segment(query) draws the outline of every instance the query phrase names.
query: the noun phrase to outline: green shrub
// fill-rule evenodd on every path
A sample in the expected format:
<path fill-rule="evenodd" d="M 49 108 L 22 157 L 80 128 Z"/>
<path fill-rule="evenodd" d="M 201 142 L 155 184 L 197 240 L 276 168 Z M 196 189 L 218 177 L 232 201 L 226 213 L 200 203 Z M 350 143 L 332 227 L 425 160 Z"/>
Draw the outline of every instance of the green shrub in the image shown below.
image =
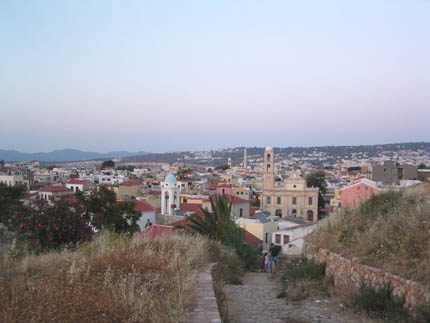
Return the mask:
<path fill-rule="evenodd" d="M 420 305 L 415 308 L 416 320 L 417 323 L 426 323 L 430 322 L 430 305 Z"/>
<path fill-rule="evenodd" d="M 309 259 L 304 256 L 298 256 L 290 259 L 283 263 L 280 269 L 282 272 L 282 276 L 281 280 L 284 287 L 286 287 L 299 281 L 306 280 L 322 280 L 325 276 L 326 264 L 317 262 L 313 259 Z"/>
<path fill-rule="evenodd" d="M 390 285 L 386 285 L 382 287 L 377 289 L 367 285 L 363 284 L 360 288 L 358 292 L 354 297 L 352 303 L 354 307 L 363 312 L 370 313 L 374 313 L 380 316 L 387 317 L 391 315 L 396 314 L 405 315 L 407 310 L 403 307 L 405 302 L 405 297 L 397 297 L 393 296 L 393 287 Z"/>
<path fill-rule="evenodd" d="M 221 245 L 217 242 L 213 241 L 209 241 L 209 247 L 210 259 L 217 262 L 213 270 L 214 279 L 221 284 L 229 284 L 238 285 L 242 284 L 243 268 L 243 264 L 241 260 L 233 249 Z"/>
<path fill-rule="evenodd" d="M 256 246 L 249 245 L 245 243 L 245 237 L 243 232 L 232 220 L 224 224 L 223 236 L 220 242 L 225 246 L 234 249 L 238 256 L 241 260 L 243 264 L 244 269 L 249 271 L 258 268 L 259 248 Z"/>

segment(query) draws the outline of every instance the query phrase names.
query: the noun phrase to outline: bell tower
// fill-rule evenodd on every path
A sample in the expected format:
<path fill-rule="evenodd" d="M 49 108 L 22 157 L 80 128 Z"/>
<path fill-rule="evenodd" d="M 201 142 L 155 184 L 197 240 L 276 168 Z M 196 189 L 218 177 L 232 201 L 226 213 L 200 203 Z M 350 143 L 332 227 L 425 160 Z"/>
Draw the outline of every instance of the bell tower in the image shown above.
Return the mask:
<path fill-rule="evenodd" d="M 263 185 L 263 189 L 269 189 L 274 187 L 274 179 L 275 175 L 274 164 L 274 154 L 273 149 L 271 146 L 267 146 L 265 150 L 264 157 L 264 166 Z"/>

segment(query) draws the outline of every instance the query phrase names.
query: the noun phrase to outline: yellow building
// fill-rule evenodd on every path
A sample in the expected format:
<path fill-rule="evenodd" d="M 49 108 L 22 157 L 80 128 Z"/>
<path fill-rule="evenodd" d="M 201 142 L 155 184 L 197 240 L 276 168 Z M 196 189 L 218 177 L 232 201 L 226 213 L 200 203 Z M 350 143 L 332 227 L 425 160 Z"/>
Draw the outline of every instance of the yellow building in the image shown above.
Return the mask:
<path fill-rule="evenodd" d="M 333 214 L 337 214 L 341 207 L 341 189 L 337 188 L 336 188 L 334 193 L 334 197 L 330 200 L 330 206 L 333 207 Z"/>
<path fill-rule="evenodd" d="M 268 249 L 272 242 L 272 233 L 278 231 L 278 222 L 272 221 L 274 222 L 269 222 L 263 223 L 256 219 L 248 219 L 240 218 L 235 221 L 240 227 L 256 236 L 258 238 L 263 241 L 263 249 Z"/>
<path fill-rule="evenodd" d="M 232 189 L 232 195 L 235 196 L 245 199 L 249 200 L 250 198 L 249 194 L 246 188 L 247 187 L 239 186 L 237 187 L 233 186 Z"/>

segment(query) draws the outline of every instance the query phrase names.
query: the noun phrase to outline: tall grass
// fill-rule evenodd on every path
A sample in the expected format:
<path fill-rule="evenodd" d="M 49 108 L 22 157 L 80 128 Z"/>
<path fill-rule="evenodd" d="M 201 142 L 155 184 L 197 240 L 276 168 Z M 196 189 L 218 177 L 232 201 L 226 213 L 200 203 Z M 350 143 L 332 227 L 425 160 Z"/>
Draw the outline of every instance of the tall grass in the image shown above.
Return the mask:
<path fill-rule="evenodd" d="M 7 257 L 1 262 L 0 273 L 0 322 L 164 322 L 177 322 L 184 321 L 187 306 L 191 304 L 193 295 L 192 291 L 196 273 L 206 261 L 207 240 L 201 237 L 184 236 L 166 237 L 150 241 L 137 236 L 131 238 L 105 233 L 76 251 L 51 252 L 37 256 L 31 255 L 15 260 Z"/>
<path fill-rule="evenodd" d="M 325 248 L 348 257 L 355 257 L 361 262 L 369 265 L 378 267 L 406 278 L 427 283 L 430 283 L 430 188 L 428 185 L 405 192 L 385 192 L 374 196 L 364 202 L 356 210 L 347 210 L 338 215 L 323 221 L 315 232 L 308 237 L 309 241 L 318 247 Z"/>

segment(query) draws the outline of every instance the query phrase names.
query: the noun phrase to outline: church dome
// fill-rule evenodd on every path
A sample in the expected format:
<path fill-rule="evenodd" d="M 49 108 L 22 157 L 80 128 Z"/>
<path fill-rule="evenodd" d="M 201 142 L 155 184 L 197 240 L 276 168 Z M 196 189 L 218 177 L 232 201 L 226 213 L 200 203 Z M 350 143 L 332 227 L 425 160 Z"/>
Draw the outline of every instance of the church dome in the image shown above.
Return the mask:
<path fill-rule="evenodd" d="M 177 182 L 176 177 L 172 174 L 174 173 L 168 172 L 170 173 L 166 176 L 165 181 L 165 182 L 170 183 L 175 183 Z"/>
<path fill-rule="evenodd" d="M 271 146 L 267 146 L 265 150 L 268 151 L 273 151 L 273 147 Z"/>

